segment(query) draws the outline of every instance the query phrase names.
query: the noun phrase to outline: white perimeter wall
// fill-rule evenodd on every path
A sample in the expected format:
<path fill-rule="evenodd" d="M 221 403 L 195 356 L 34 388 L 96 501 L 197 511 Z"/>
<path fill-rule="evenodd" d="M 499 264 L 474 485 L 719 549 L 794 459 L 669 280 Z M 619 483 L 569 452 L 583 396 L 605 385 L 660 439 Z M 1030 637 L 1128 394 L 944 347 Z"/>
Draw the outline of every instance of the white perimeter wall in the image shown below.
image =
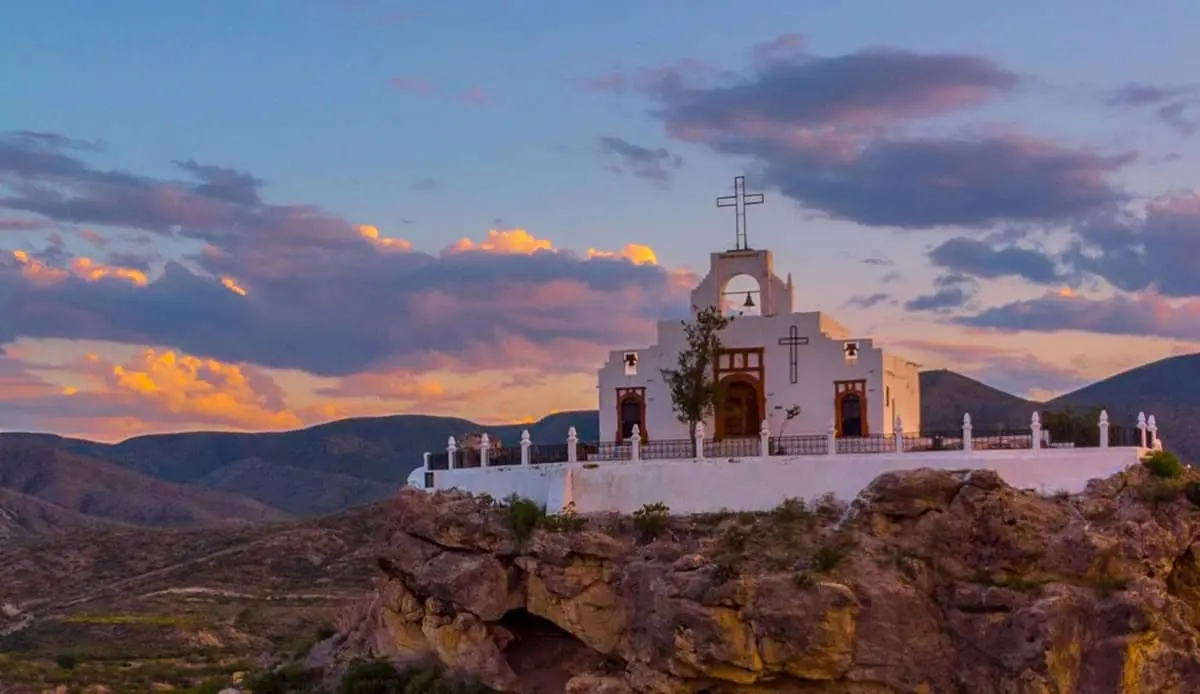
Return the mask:
<path fill-rule="evenodd" d="M 812 500 L 829 492 L 843 500 L 852 500 L 880 474 L 891 471 L 929 468 L 955 470 L 970 469 L 993 469 L 1013 487 L 1049 494 L 1061 490 L 1080 493 L 1090 479 L 1108 477 L 1137 462 L 1145 451 L 1131 447 L 1113 448 L 1061 449 L 879 454 L 760 458 L 705 460 L 661 460 L 638 462 L 604 462 L 588 468 L 583 463 L 460 469 L 435 472 L 435 488 L 453 488 L 502 499 L 514 493 L 545 506 L 549 512 L 555 512 L 572 499 L 579 514 L 603 511 L 630 513 L 649 503 L 663 502 L 675 513 L 696 513 L 729 510 L 769 510 L 790 496 Z"/>

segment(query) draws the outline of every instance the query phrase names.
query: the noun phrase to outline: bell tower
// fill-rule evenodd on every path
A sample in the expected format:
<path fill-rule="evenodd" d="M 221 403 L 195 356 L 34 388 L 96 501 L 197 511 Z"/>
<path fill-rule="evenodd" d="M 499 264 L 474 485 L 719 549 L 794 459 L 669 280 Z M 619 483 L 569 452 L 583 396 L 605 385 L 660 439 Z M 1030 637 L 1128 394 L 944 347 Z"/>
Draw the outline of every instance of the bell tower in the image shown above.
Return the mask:
<path fill-rule="evenodd" d="M 691 300 L 694 313 L 711 306 L 722 306 L 728 283 L 735 277 L 745 275 L 754 279 L 758 286 L 758 297 L 754 299 L 752 291 L 747 298 L 756 301 L 762 317 L 793 312 L 794 297 L 790 273 L 786 284 L 773 274 L 773 253 L 769 250 L 756 250 L 749 247 L 746 223 L 746 207 L 764 203 L 764 195 L 760 193 L 745 193 L 745 176 L 735 176 L 732 195 L 721 196 L 716 199 L 718 208 L 735 207 L 735 247 L 730 250 L 710 254 L 710 269 L 708 274 L 692 293 Z"/>

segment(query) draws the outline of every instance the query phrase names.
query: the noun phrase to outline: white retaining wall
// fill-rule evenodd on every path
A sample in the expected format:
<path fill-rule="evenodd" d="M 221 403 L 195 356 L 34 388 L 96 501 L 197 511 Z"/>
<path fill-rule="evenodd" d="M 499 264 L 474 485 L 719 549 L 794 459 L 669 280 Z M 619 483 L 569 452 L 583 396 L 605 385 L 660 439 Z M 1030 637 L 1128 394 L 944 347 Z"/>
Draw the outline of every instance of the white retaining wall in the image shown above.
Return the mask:
<path fill-rule="evenodd" d="M 790 496 L 812 500 L 829 492 L 841 499 L 852 500 L 880 474 L 891 471 L 927 468 L 955 470 L 992 469 L 1014 487 L 1048 493 L 1064 490 L 1073 493 L 1082 492 L 1089 479 L 1108 477 L 1139 461 L 1145 450 L 1132 447 L 1112 448 L 1076 448 L 1031 450 L 947 451 L 895 454 L 862 454 L 730 459 L 685 459 L 633 462 L 570 463 L 443 470 L 434 472 L 435 489 L 456 488 L 476 494 L 486 493 L 500 500 L 514 493 L 545 506 L 548 512 L 556 512 L 571 499 L 578 513 L 606 511 L 630 513 L 648 503 L 663 502 L 675 513 L 697 513 L 723 510 L 769 510 Z M 423 481 L 423 467 L 410 480 Z"/>

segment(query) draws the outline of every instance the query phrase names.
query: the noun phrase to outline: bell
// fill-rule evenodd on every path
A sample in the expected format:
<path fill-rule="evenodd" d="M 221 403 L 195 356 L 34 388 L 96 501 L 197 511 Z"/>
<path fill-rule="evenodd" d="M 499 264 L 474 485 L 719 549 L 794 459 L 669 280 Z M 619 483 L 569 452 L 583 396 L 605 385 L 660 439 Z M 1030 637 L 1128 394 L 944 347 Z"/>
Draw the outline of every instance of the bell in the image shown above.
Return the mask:
<path fill-rule="evenodd" d="M 750 291 L 747 291 L 746 298 L 743 304 L 743 308 L 751 308 L 755 307 L 755 303 L 753 299 Z"/>

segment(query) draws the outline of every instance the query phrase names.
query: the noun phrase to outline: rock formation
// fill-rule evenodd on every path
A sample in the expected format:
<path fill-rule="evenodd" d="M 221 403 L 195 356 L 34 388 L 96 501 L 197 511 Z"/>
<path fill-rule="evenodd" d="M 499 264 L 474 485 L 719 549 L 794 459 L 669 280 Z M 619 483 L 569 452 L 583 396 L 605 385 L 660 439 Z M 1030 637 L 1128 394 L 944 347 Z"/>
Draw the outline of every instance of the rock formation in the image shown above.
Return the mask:
<path fill-rule="evenodd" d="M 1200 692 L 1200 514 L 1181 488 L 1136 469 L 1091 484 L 1085 495 L 1048 497 L 1011 488 L 993 473 L 921 470 L 880 476 L 851 506 L 787 502 L 771 513 L 727 513 L 667 518 L 653 508 L 637 517 L 530 517 L 530 509 L 454 492 L 431 494 L 409 489 L 399 493 L 380 546 L 378 595 L 342 625 L 340 659 L 362 654 L 435 659 L 502 692 L 630 694 L 813 692 L 829 693 L 1020 694 Z"/>

